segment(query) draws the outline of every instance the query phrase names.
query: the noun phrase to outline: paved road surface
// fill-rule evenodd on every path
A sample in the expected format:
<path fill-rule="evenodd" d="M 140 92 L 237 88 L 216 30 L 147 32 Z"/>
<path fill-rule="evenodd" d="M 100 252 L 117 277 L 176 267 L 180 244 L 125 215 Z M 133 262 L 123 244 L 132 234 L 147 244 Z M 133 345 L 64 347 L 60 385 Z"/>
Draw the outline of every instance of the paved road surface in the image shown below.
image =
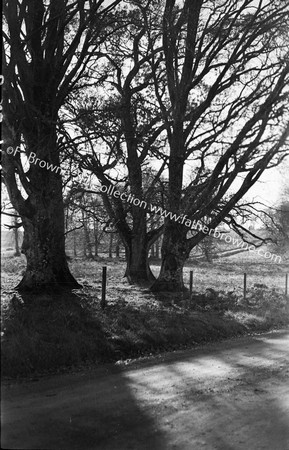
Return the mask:
<path fill-rule="evenodd" d="M 228 341 L 184 352 L 177 352 L 124 366 L 120 365 L 106 367 L 84 373 L 49 377 L 38 381 L 2 386 L 2 448 L 17 449 L 73 449 L 158 450 L 174 449 L 181 450 L 289 450 L 289 331 L 283 331 Z"/>

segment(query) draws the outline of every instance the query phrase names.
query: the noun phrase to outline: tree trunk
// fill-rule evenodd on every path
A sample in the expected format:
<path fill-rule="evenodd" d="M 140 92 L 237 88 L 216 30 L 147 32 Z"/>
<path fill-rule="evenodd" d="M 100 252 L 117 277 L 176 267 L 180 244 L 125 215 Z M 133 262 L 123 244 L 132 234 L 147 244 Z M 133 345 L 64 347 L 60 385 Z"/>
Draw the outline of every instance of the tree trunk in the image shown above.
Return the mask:
<path fill-rule="evenodd" d="M 186 238 L 187 230 L 184 225 L 173 220 L 166 219 L 164 230 L 163 240 L 161 254 L 162 252 L 162 261 L 161 270 L 158 278 L 152 287 L 154 291 L 163 291 L 176 292 L 185 290 L 183 279 L 183 268 L 185 261 L 189 255 L 186 243 Z M 174 123 L 174 130 L 170 144 L 169 178 L 168 207 L 170 211 L 179 215 L 181 214 L 182 184 L 183 182 L 183 163 L 184 141 L 182 121 Z"/>
<path fill-rule="evenodd" d="M 98 220 L 97 222 L 94 218 L 94 236 L 95 252 L 95 257 L 98 257 L 98 247 L 99 243 L 98 238 L 99 240 L 98 225 Z"/>
<path fill-rule="evenodd" d="M 155 244 L 155 255 L 156 259 L 159 259 L 160 257 L 160 247 L 159 240 L 158 238 Z"/>
<path fill-rule="evenodd" d="M 189 255 L 189 251 L 186 244 L 186 236 L 187 230 L 181 225 L 174 222 L 167 223 L 164 235 L 162 247 L 162 261 L 160 273 L 157 279 L 150 289 L 155 292 L 159 292 L 163 291 L 168 292 L 182 292 L 187 291 L 183 281 L 183 267 Z"/>
<path fill-rule="evenodd" d="M 83 256 L 85 260 L 86 258 L 86 241 L 85 228 L 83 228 L 82 244 L 83 252 Z"/>
<path fill-rule="evenodd" d="M 74 230 L 73 233 L 73 247 L 74 257 L 77 257 L 77 251 L 76 236 L 76 230 Z"/>
<path fill-rule="evenodd" d="M 84 241 L 85 241 L 84 245 L 86 250 L 85 251 L 85 257 L 89 259 L 93 259 L 92 248 L 89 231 L 89 222 L 85 212 L 84 211 L 82 212 L 83 216 L 84 234 Z"/>
<path fill-rule="evenodd" d="M 62 190 L 62 179 L 59 166 L 60 162 L 56 139 L 55 120 L 52 124 L 48 123 L 42 124 L 37 123 L 34 128 L 29 121 L 25 130 L 25 145 L 26 153 L 30 167 L 25 174 L 20 170 L 21 181 L 28 195 L 24 198 L 17 184 L 15 173 L 15 159 L 20 164 L 20 158 L 19 153 L 10 157 L 7 151 L 3 156 L 3 163 L 5 167 L 5 183 L 12 204 L 20 216 L 24 231 L 23 241 L 21 251 L 26 256 L 27 264 L 23 278 L 17 286 L 17 290 L 24 291 L 45 292 L 81 288 L 70 272 L 66 259 L 65 244 L 64 212 Z M 12 134 L 13 126 L 8 127 L 5 122 L 3 127 L 6 139 L 5 145 L 14 147 L 17 142 Z"/>
<path fill-rule="evenodd" d="M 125 274 L 130 284 L 143 284 L 145 285 L 150 284 L 156 279 L 151 271 L 148 260 L 148 248 L 144 246 L 139 246 L 136 242 L 132 242 L 131 248 L 127 249 L 126 247 L 126 257 L 127 265 Z"/>
<path fill-rule="evenodd" d="M 109 258 L 112 258 L 113 254 L 112 256 L 113 246 L 113 233 L 110 233 L 109 236 L 109 250 L 108 248 L 109 252 L 108 252 L 109 254 Z"/>
<path fill-rule="evenodd" d="M 81 288 L 70 272 L 67 262 L 65 252 L 64 219 L 64 214 L 62 198 L 62 185 L 60 175 L 57 175 L 46 169 L 40 169 L 39 178 L 41 177 L 41 188 L 36 189 L 29 197 L 29 201 L 32 213 L 31 217 L 22 217 L 22 221 L 24 229 L 24 237 L 22 247 L 22 251 L 25 255 L 27 260 L 27 267 L 23 278 L 17 287 L 18 290 L 52 291 Z"/>
<path fill-rule="evenodd" d="M 168 254 L 162 259 L 162 263 L 160 273 L 158 278 L 151 288 L 153 292 L 182 292 L 187 291 L 183 281 L 183 268 L 185 260 L 178 255 Z"/>
<path fill-rule="evenodd" d="M 115 254 L 118 259 L 120 256 L 120 240 L 119 235 L 117 238 L 115 250 Z"/>
<path fill-rule="evenodd" d="M 212 263 L 213 262 L 211 249 L 207 247 L 205 247 L 204 250 L 205 257 L 207 262 L 210 263 Z"/>
<path fill-rule="evenodd" d="M 148 255 L 149 249 L 156 237 L 156 235 L 160 236 L 160 230 L 156 230 L 155 235 L 152 232 L 147 233 L 146 211 L 138 207 L 132 207 L 133 227 L 128 226 L 125 219 L 121 217 L 116 223 L 117 232 L 125 248 L 126 262 L 127 266 L 126 267 L 125 276 L 131 284 L 140 284 L 151 285 L 155 278 L 150 269 L 148 259 Z M 103 199 L 108 212 L 111 214 L 112 209 L 105 195 Z"/>
<path fill-rule="evenodd" d="M 14 221 L 14 227 L 15 225 L 14 232 L 15 250 L 14 256 L 18 257 L 22 255 L 21 254 L 19 244 L 19 231 L 17 218 L 15 216 Z"/>

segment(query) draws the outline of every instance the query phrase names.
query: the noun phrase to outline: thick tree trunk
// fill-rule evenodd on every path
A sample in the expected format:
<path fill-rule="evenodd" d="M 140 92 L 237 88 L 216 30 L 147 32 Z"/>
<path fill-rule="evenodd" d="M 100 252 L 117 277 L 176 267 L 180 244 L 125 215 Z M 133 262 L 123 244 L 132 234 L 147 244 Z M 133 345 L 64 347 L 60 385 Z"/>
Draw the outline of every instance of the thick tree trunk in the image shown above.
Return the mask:
<path fill-rule="evenodd" d="M 132 249 L 128 251 L 126 249 L 126 255 L 127 265 L 125 274 L 130 284 L 146 284 L 144 285 L 151 284 L 155 279 L 155 278 L 149 266 L 148 259 L 148 251 L 143 250 L 141 251 Z"/>
<path fill-rule="evenodd" d="M 24 134 L 25 139 L 26 153 L 30 167 L 27 173 L 21 175 L 21 181 L 28 195 L 25 200 L 17 185 L 14 165 L 18 158 L 20 166 L 20 158 L 19 153 L 12 156 L 4 155 L 5 175 L 5 182 L 11 202 L 21 218 L 24 230 L 24 236 L 21 251 L 26 255 L 27 265 L 23 278 L 16 288 L 21 291 L 47 292 L 48 290 L 53 291 L 81 288 L 70 272 L 66 259 L 65 246 L 65 227 L 62 188 L 62 179 L 59 164 L 59 154 L 56 141 L 55 119 L 52 123 L 38 124 L 33 128 L 29 122 Z M 5 126 L 5 133 L 7 137 L 7 146 L 11 144 L 15 149 L 15 142 L 12 138 L 11 130 Z"/>
<path fill-rule="evenodd" d="M 155 292 L 182 292 L 187 291 L 183 281 L 183 269 L 185 262 L 189 256 L 189 250 L 186 241 L 186 235 L 187 231 L 183 225 L 172 222 L 166 224 L 162 247 L 162 261 L 160 273 L 157 279 L 150 289 Z"/>
<path fill-rule="evenodd" d="M 128 278 L 129 283 L 134 284 L 151 285 L 155 278 L 150 269 L 148 259 L 149 248 L 151 247 L 153 237 L 147 232 L 146 213 L 144 210 L 138 207 L 132 207 L 133 225 L 131 229 L 124 220 L 118 220 L 116 224 L 119 237 L 124 245 L 126 258 L 126 270 L 124 276 Z"/>
<path fill-rule="evenodd" d="M 23 278 L 17 287 L 18 290 L 54 291 L 80 288 L 81 287 L 76 281 L 70 272 L 67 262 L 65 252 L 64 219 L 64 212 L 63 208 L 61 179 L 59 175 L 55 175 L 46 169 L 42 169 L 42 186 L 30 195 L 29 201 L 32 206 L 33 213 L 31 217 L 22 217 L 24 232 L 24 237 L 22 247 L 22 251 L 25 255 L 27 260 L 27 267 Z"/>
<path fill-rule="evenodd" d="M 187 230 L 184 225 L 173 220 L 166 220 L 165 224 L 162 247 L 161 251 L 162 255 L 162 261 L 160 273 L 158 278 L 152 287 L 153 291 L 163 291 L 176 292 L 185 290 L 183 279 L 183 267 L 185 262 L 189 255 L 189 252 L 186 243 L 186 238 Z M 184 136 L 183 135 L 182 122 L 181 121 L 174 124 L 174 132 L 170 143 L 171 151 L 169 166 L 169 176 L 168 209 L 172 212 L 180 216 L 182 192 L 183 170 Z"/>
<path fill-rule="evenodd" d="M 171 292 L 175 293 L 188 291 L 183 282 L 183 268 L 186 261 L 189 257 L 192 247 L 192 243 L 189 243 L 186 237 L 188 232 L 186 225 L 186 218 L 182 214 L 182 195 L 183 173 L 184 137 L 183 135 L 182 122 L 177 122 L 174 126 L 174 132 L 170 142 L 171 152 L 169 166 L 169 181 L 168 204 L 168 209 L 179 218 L 175 220 L 166 219 L 163 236 L 161 251 L 162 260 L 160 273 L 157 279 L 151 287 L 152 291 L 157 292 Z"/>
<path fill-rule="evenodd" d="M 146 237 L 137 235 L 134 239 L 133 237 L 129 246 L 125 246 L 126 254 L 126 259 L 127 265 L 125 274 L 130 284 L 150 284 L 156 279 L 150 269 L 148 259 L 149 247 L 146 242 Z"/>
<path fill-rule="evenodd" d="M 185 261 L 180 255 L 169 253 L 162 259 L 162 263 L 160 273 L 158 278 L 151 288 L 153 292 L 182 292 L 187 291 L 183 281 L 183 269 Z"/>

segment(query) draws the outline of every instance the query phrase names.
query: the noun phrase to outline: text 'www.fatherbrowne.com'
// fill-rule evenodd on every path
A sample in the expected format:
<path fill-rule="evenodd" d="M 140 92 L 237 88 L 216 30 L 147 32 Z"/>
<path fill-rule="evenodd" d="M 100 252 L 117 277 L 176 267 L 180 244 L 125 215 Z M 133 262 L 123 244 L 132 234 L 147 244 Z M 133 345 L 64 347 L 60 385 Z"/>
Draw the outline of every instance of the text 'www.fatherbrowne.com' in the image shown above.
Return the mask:
<path fill-rule="evenodd" d="M 139 199 L 132 194 L 123 193 L 119 191 L 113 186 L 109 186 L 102 185 L 100 189 L 100 193 L 105 193 L 135 206 L 146 209 L 155 214 L 159 215 L 165 219 L 169 219 L 184 225 L 191 230 L 198 231 L 210 236 L 211 235 L 216 238 L 224 241 L 228 244 L 232 244 L 236 247 L 250 252 L 254 251 L 259 254 L 259 255 L 276 263 L 281 263 L 282 259 L 280 256 L 267 251 L 266 252 L 261 248 L 257 248 L 253 245 L 238 239 L 226 233 L 223 233 L 217 230 L 204 225 L 200 220 L 190 220 L 187 215 L 182 214 L 178 215 L 153 204 L 149 204 L 144 200 Z"/>

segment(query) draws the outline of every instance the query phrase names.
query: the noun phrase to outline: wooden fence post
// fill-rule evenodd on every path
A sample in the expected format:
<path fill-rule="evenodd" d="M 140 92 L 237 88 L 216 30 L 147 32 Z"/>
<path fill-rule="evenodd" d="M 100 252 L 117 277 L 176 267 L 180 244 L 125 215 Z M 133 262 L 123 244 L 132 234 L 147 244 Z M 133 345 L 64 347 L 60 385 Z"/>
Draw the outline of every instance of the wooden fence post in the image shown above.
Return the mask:
<path fill-rule="evenodd" d="M 104 266 L 102 268 L 102 291 L 101 304 L 101 308 L 104 309 L 106 305 L 106 288 L 107 272 L 107 268 L 108 267 Z"/>

